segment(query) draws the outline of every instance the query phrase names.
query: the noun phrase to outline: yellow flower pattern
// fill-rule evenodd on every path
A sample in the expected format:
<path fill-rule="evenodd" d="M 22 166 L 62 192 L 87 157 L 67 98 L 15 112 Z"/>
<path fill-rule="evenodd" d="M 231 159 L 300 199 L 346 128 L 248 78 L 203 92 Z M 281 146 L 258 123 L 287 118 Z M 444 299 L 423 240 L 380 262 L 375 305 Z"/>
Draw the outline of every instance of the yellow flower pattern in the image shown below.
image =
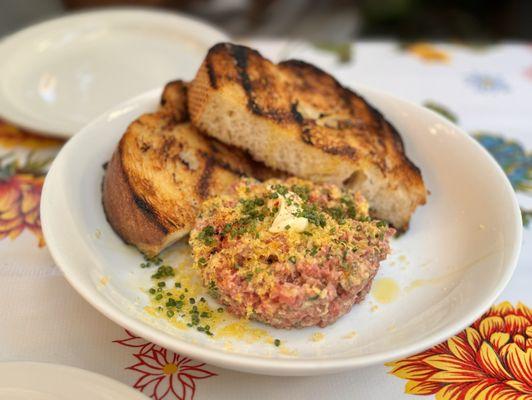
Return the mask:
<path fill-rule="evenodd" d="M 450 61 L 450 55 L 444 51 L 438 48 L 433 44 L 426 42 L 417 42 L 408 45 L 404 48 L 407 52 L 419 58 L 424 61 L 433 62 L 446 63 Z"/>
<path fill-rule="evenodd" d="M 21 147 L 31 149 L 37 149 L 55 147 L 61 146 L 64 142 L 64 141 L 60 139 L 47 137 L 23 130 L 0 119 L 0 145 L 5 148 Z"/>
<path fill-rule="evenodd" d="M 407 358 L 386 364 L 392 368 L 390 373 L 407 381 L 405 388 L 406 393 L 416 395 L 435 395 L 436 400 L 532 400 L 532 311 L 525 305 L 519 302 L 515 308 L 508 302 L 504 302 L 492 308 L 468 328 L 443 343 L 423 352 Z"/>
<path fill-rule="evenodd" d="M 40 199 L 42 188 L 44 181 L 44 176 L 34 176 L 30 174 L 19 174 L 11 177 L 7 180 L 0 180 L 0 240 L 7 238 L 14 239 L 18 237 L 24 229 L 28 229 L 37 237 L 39 247 L 43 247 L 45 243 L 41 228 L 40 217 Z"/>

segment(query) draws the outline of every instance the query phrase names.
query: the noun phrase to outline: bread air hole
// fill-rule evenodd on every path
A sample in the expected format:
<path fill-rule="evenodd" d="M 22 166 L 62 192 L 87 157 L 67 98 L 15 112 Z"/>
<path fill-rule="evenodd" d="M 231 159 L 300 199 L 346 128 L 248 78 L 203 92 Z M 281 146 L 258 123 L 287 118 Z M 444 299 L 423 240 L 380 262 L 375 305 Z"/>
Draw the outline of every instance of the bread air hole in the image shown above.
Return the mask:
<path fill-rule="evenodd" d="M 353 174 L 343 181 L 343 185 L 348 188 L 352 189 L 356 189 L 360 187 L 366 180 L 367 178 L 365 174 L 361 171 L 357 171 L 353 173 Z"/>

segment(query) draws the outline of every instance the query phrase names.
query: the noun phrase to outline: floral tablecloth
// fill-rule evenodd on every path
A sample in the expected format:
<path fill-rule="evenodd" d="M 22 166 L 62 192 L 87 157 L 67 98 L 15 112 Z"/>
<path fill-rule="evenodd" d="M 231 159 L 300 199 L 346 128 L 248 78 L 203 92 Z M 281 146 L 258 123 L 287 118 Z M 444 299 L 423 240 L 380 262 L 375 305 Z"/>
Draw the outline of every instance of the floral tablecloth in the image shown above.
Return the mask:
<path fill-rule="evenodd" d="M 46 169 L 63 142 L 21 130 L 0 120 L 0 361 L 30 360 L 67 364 L 95 371 L 127 383 L 155 399 L 233 399 L 242 398 L 265 399 L 279 398 L 302 399 L 391 399 L 420 397 L 442 399 L 532 399 L 532 308 L 532 231 L 525 229 L 522 254 L 515 275 L 497 303 L 470 327 L 440 345 L 408 358 L 346 373 L 319 377 L 269 377 L 243 374 L 217 368 L 166 350 L 126 331 L 91 308 L 67 283 L 49 255 L 41 230 L 39 214 L 39 200 Z M 532 155 L 525 149 L 532 147 L 532 45 L 518 44 L 482 45 L 374 42 L 334 45 L 312 45 L 304 43 L 245 40 L 273 59 L 302 58 L 330 71 L 346 84 L 357 82 L 387 91 L 429 107 L 451 119 L 480 141 L 504 168 L 518 195 L 526 226 L 531 214 Z"/>

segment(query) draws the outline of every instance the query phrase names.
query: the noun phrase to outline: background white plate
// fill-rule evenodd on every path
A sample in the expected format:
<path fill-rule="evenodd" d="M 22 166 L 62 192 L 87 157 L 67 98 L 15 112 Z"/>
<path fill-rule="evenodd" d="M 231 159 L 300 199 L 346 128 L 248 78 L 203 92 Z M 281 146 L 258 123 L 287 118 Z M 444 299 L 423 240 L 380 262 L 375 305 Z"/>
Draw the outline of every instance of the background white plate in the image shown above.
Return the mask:
<path fill-rule="evenodd" d="M 209 47 L 218 42 L 227 40 L 227 35 L 201 22 L 174 13 L 151 11 L 139 9 L 112 9 L 94 11 L 66 16 L 41 23 L 7 37 L 0 44 L 0 114 L 3 118 L 28 129 L 64 137 L 72 136 L 87 123 L 112 106 L 176 78 L 192 79 Z"/>
<path fill-rule="evenodd" d="M 11 362 L 7 363 L 0 363 L 0 400 L 111 400 L 147 400 L 147 398 L 139 392 L 121 383 L 101 375 L 73 367 L 53 364 L 26 362 Z"/>
<path fill-rule="evenodd" d="M 219 366 L 250 372 L 278 375 L 306 375 L 334 372 L 399 358 L 428 348 L 448 338 L 468 325 L 490 306 L 507 283 L 514 269 L 519 251 L 522 231 L 520 212 L 512 189 L 503 172 L 485 150 L 466 134 L 436 114 L 413 104 L 367 88 L 358 89 L 394 123 L 403 136 L 408 154 L 421 169 L 431 194 L 427 205 L 418 209 L 407 234 L 393 241 L 393 253 L 381 267 L 375 282 L 389 276 L 400 286 L 399 298 L 388 304 L 379 304 L 373 294 L 333 325 L 324 329 L 315 328 L 287 331 L 265 328 L 296 354 L 287 356 L 271 345 L 258 343 L 250 344 L 236 340 L 228 350 L 226 340 L 211 338 L 193 330 L 177 330 L 162 320 L 147 315 L 143 309 L 148 297 L 140 289 L 149 287 L 149 271 L 139 268 L 142 258 L 136 250 L 123 244 L 107 223 L 101 205 L 102 164 L 108 161 L 125 128 L 139 114 L 156 109 L 160 90 L 154 90 L 110 110 L 85 128 L 65 146 L 55 160 L 44 184 L 41 213 L 44 233 L 49 249 L 68 280 L 83 297 L 112 320 L 145 338 L 175 351 Z M 309 340 L 315 332 L 324 332 L 325 338 L 318 342 Z M 352 330 L 357 332 L 354 337 L 346 338 Z M 179 252 L 173 251 L 172 257 L 179 258 Z M 107 284 L 100 283 L 103 276 Z"/>

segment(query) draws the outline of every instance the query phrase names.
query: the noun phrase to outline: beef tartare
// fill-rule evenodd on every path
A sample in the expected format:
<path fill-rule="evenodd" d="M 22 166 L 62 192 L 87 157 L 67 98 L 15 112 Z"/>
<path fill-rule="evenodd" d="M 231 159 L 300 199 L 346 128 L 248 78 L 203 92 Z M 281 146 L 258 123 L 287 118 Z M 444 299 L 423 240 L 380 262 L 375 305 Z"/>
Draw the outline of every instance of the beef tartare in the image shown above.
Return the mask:
<path fill-rule="evenodd" d="M 384 222 L 371 219 L 368 214 L 368 205 L 362 195 L 343 191 L 334 185 L 313 183 L 295 178 L 284 180 L 270 180 L 262 183 L 246 179 L 241 181 L 230 194 L 213 197 L 204 202 L 190 237 L 194 261 L 209 292 L 233 314 L 263 322 L 278 328 L 297 328 L 317 325 L 323 327 L 333 323 L 366 295 L 380 263 L 389 253 L 389 237 L 395 232 Z"/>

